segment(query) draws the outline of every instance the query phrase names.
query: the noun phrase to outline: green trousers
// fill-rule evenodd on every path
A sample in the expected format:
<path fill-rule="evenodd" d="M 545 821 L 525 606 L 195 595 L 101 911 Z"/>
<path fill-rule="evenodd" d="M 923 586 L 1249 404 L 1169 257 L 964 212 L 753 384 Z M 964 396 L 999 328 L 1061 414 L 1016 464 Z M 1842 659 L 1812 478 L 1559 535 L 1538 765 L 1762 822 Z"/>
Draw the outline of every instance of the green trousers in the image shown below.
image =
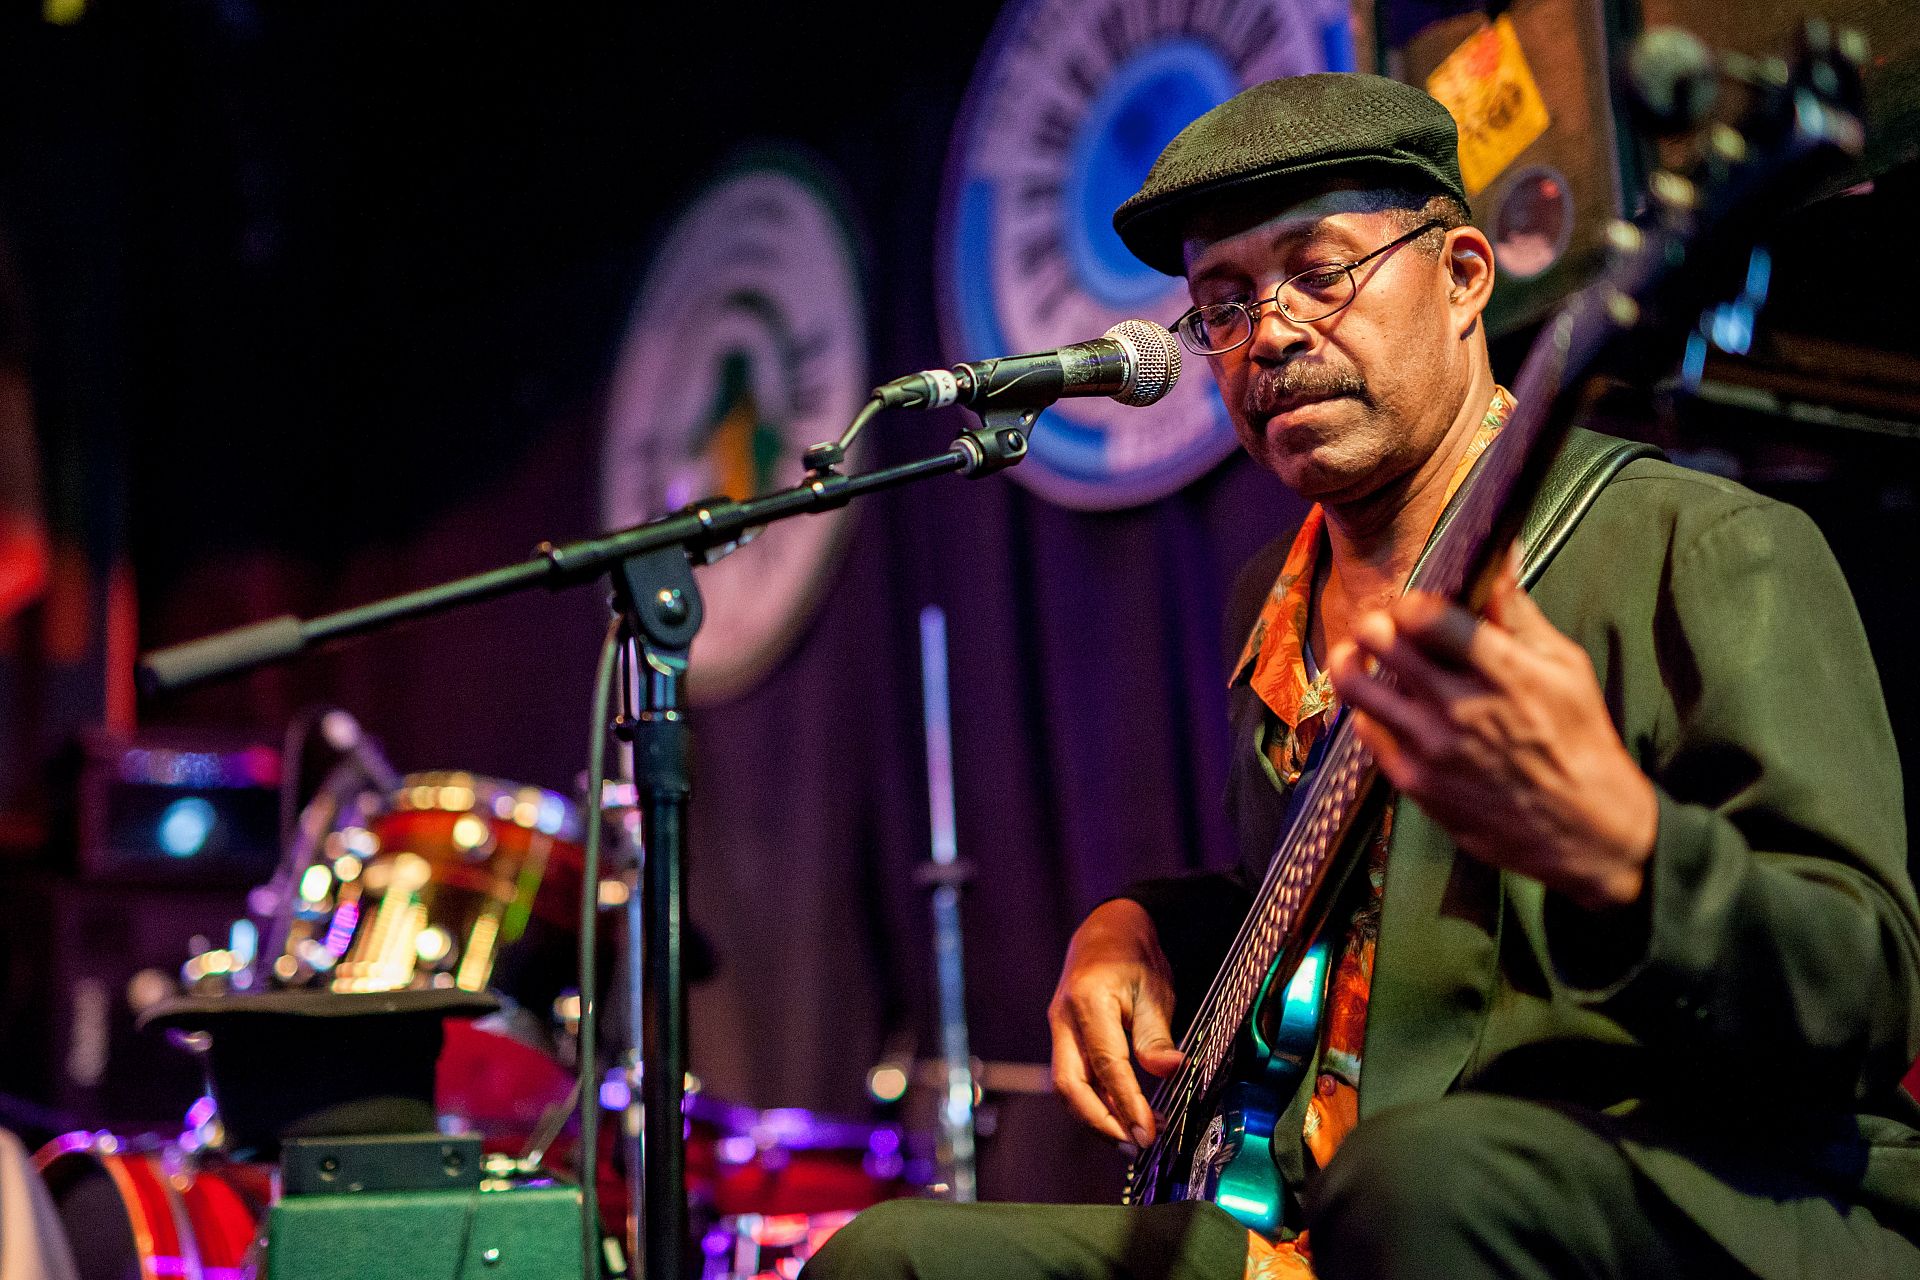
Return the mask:
<path fill-rule="evenodd" d="M 1502 1277 L 1528 1279 L 1659 1277 L 1711 1280 L 1750 1275 L 1636 1171 L 1608 1135 L 1607 1121 L 1589 1113 L 1496 1095 L 1462 1094 L 1385 1112 L 1360 1125 L 1328 1168 L 1309 1183 L 1304 1199 L 1316 1274 L 1323 1280 Z M 1211 1203 L 1181 1203 L 1144 1207 L 991 1204 L 965 1206 L 925 1201 L 895 1201 L 869 1210 L 831 1239 L 802 1275 L 807 1280 L 1239 1280 L 1245 1272 L 1247 1232 Z M 1858 1236 L 1858 1256 L 1822 1258 L 1810 1277 L 1920 1276 L 1920 1250 L 1870 1222 Z"/>

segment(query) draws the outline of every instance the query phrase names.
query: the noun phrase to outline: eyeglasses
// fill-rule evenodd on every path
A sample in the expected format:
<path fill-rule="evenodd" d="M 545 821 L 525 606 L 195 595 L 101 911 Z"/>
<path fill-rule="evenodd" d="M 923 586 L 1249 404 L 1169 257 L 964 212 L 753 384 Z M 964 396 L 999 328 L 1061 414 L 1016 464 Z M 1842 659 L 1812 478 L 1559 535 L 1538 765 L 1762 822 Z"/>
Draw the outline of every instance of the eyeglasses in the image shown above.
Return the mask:
<path fill-rule="evenodd" d="M 1193 307 L 1172 325 L 1186 347 L 1198 355 L 1220 355 L 1246 344 L 1252 337 L 1261 309 L 1272 303 L 1292 323 L 1307 323 L 1327 318 L 1350 305 L 1357 293 L 1354 270 L 1395 248 L 1445 224 L 1431 219 L 1354 261 L 1322 263 L 1308 268 L 1279 283 L 1271 298 L 1223 302 Z"/>

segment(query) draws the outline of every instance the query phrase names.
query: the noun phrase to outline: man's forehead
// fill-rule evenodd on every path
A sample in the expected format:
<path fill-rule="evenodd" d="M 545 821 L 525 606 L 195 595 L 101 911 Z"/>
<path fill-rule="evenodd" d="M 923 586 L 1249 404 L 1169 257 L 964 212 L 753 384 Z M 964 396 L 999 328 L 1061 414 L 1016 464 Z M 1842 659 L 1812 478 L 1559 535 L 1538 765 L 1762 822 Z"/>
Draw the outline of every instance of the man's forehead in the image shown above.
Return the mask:
<path fill-rule="evenodd" d="M 1396 203 L 1378 188 L 1352 184 L 1319 189 L 1277 206 L 1270 200 L 1257 205 L 1221 205 L 1192 217 L 1183 241 L 1183 255 L 1190 283 L 1250 256 L 1282 251 L 1300 243 L 1317 239 L 1346 239 L 1372 222 L 1372 217 Z"/>

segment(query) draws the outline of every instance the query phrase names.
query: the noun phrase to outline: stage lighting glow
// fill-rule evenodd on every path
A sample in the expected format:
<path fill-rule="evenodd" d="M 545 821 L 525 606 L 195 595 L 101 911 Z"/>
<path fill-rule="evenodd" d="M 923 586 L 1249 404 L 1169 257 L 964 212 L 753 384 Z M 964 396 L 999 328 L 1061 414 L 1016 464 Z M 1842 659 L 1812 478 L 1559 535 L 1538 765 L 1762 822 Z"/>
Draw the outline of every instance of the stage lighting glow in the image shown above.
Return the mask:
<path fill-rule="evenodd" d="M 602 1109 L 609 1111 L 623 1111 L 632 1103 L 632 1094 L 630 1086 L 624 1078 L 618 1075 L 610 1075 L 602 1084 L 599 1092 Z"/>
<path fill-rule="evenodd" d="M 300 897 L 308 903 L 319 903 L 326 898 L 332 886 L 332 874 L 327 866 L 316 864 L 308 867 L 302 876 L 299 888 Z"/>
<path fill-rule="evenodd" d="M 163 812 L 157 828 L 157 837 L 161 848 L 169 855 L 178 858 L 191 857 L 205 847 L 217 820 L 216 812 L 208 801 L 199 797 L 186 797 L 169 804 Z"/>
<path fill-rule="evenodd" d="M 250 919 L 238 919 L 231 924 L 227 950 L 232 957 L 236 967 L 243 969 L 252 965 L 257 953 L 258 933 L 257 927 Z"/>
<path fill-rule="evenodd" d="M 871 1069 L 868 1078 L 869 1095 L 877 1102 L 887 1104 L 898 1102 L 905 1094 L 909 1083 L 906 1071 L 899 1064 L 886 1063 Z"/>
<path fill-rule="evenodd" d="M 456 848 L 464 852 L 470 852 L 479 848 L 487 842 L 490 833 L 487 824 L 479 818 L 470 813 L 463 813 L 455 821 L 451 831 L 451 839 Z"/>

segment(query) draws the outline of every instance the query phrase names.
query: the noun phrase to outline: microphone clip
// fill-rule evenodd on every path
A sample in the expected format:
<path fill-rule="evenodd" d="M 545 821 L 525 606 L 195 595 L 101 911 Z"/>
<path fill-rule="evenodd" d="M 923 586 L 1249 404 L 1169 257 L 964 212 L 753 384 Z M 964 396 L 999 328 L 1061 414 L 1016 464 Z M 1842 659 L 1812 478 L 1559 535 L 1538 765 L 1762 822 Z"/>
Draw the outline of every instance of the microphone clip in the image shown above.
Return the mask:
<path fill-rule="evenodd" d="M 986 410 L 981 416 L 981 425 L 963 433 L 956 442 L 968 461 L 960 473 L 969 478 L 976 478 L 998 472 L 1014 465 L 1024 458 L 1028 450 L 1028 435 L 1041 410 L 1029 407 Z"/>

